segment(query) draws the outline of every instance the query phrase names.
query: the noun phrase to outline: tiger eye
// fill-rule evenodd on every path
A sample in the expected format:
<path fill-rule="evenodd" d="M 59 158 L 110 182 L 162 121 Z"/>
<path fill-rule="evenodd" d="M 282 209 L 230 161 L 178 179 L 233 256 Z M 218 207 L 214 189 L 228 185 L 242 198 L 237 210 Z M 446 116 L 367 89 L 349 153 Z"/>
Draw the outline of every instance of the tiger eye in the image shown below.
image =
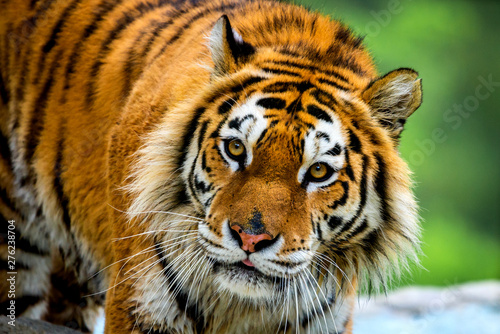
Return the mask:
<path fill-rule="evenodd" d="M 245 152 L 245 147 L 241 141 L 239 140 L 233 140 L 229 143 L 228 148 L 228 152 L 231 156 L 236 157 L 238 157 L 244 154 Z"/>
<path fill-rule="evenodd" d="M 323 179 L 328 174 L 328 170 L 327 166 L 323 163 L 317 163 L 310 167 L 309 171 L 310 175 L 313 179 Z"/>

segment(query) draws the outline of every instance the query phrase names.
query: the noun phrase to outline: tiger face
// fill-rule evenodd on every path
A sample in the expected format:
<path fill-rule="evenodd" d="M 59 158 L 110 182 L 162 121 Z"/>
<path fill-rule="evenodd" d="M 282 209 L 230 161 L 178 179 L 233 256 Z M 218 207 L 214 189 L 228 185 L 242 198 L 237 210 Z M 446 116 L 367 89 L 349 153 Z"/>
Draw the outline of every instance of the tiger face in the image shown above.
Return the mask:
<path fill-rule="evenodd" d="M 288 280 L 310 280 L 311 268 L 321 271 L 333 263 L 342 272 L 357 272 L 364 266 L 385 271 L 386 261 L 393 261 L 401 247 L 396 238 L 414 239 L 416 234 L 415 219 L 416 206 L 411 193 L 407 170 L 397 151 L 397 139 L 407 116 L 419 105 L 420 84 L 414 71 L 405 69 L 395 71 L 377 81 L 354 83 L 337 72 L 333 80 L 326 70 L 307 62 L 294 60 L 268 50 L 252 50 L 252 56 L 242 64 L 236 64 L 238 52 L 244 47 L 241 37 L 230 27 L 228 19 L 223 16 L 214 29 L 217 38 L 227 33 L 226 39 L 211 46 L 215 64 L 225 68 L 223 75 L 214 79 L 214 85 L 233 87 L 209 98 L 214 102 L 199 119 L 196 137 L 192 140 L 183 175 L 192 202 L 203 219 L 198 225 L 199 245 L 210 263 L 215 280 L 222 289 L 250 299 L 269 298 Z M 282 63 L 291 64 L 287 71 L 280 71 Z M 388 110 L 401 109 L 391 115 Z"/>

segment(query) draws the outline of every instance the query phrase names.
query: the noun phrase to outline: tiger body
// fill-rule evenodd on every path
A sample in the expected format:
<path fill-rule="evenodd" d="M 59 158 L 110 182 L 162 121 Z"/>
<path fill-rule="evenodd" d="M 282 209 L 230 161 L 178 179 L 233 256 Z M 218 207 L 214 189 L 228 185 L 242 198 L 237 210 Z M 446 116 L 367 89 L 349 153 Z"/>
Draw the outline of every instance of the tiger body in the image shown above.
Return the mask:
<path fill-rule="evenodd" d="M 418 226 L 408 169 L 397 153 L 397 141 L 405 120 L 420 104 L 420 84 L 415 72 L 406 68 L 379 78 L 367 52 L 344 25 L 303 8 L 274 1 L 52 0 L 28 1 L 9 0 L 1 2 L 0 43 L 1 216 L 3 221 L 14 220 L 17 236 L 17 313 L 90 331 L 101 307 L 105 304 L 106 333 L 303 333 L 351 333 L 353 302 L 358 283 L 384 285 L 389 272 L 413 259 L 418 248 Z M 3 262 L 7 260 L 6 238 L 0 247 Z M 2 295 L 9 289 L 2 277 Z M 326 172 L 323 178 L 311 176 Z"/>

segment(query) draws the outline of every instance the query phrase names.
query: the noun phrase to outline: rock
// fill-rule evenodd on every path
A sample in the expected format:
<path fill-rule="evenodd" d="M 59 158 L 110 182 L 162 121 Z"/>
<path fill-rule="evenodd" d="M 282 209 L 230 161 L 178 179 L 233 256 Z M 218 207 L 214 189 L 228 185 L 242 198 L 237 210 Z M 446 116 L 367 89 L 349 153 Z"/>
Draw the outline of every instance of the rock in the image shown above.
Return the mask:
<path fill-rule="evenodd" d="M 371 298 L 360 297 L 355 313 L 354 334 L 418 334 L 422 333 L 431 334 L 456 334 L 467 333 L 496 334 L 500 333 L 500 282 L 494 281 L 485 281 L 452 286 L 443 288 L 427 287 L 408 287 L 384 295 Z"/>
<path fill-rule="evenodd" d="M 36 320 L 25 318 L 17 318 L 15 322 L 15 327 L 8 324 L 9 319 L 5 316 L 0 316 L 0 334 L 56 334 L 81 334 L 81 332 L 70 329 L 71 328 L 55 325 L 54 325 L 44 321 Z"/>

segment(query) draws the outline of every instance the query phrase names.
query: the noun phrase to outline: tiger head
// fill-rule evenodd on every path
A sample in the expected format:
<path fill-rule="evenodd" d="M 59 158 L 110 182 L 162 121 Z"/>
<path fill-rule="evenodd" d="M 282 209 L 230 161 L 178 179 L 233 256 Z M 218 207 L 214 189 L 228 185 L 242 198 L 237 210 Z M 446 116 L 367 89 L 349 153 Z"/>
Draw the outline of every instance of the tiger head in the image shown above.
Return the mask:
<path fill-rule="evenodd" d="M 182 177 L 189 204 L 201 220 L 195 224 L 197 256 L 203 256 L 212 280 L 221 289 L 249 299 L 270 298 L 279 282 L 296 279 L 320 284 L 331 276 L 332 285 L 357 276 L 367 277 L 370 282 L 383 281 L 388 271 L 407 261 L 418 248 L 417 206 L 412 194 L 408 168 L 398 153 L 398 140 L 406 120 L 421 104 L 421 84 L 416 72 L 410 69 L 399 69 L 377 79 L 370 59 L 355 37 L 346 34 L 341 45 L 333 52 L 310 48 L 303 44 L 295 48 L 273 46 L 262 37 L 247 34 L 245 25 L 238 29 L 251 41 L 246 41 L 231 26 L 227 17 L 223 16 L 217 21 L 209 39 L 213 65 L 209 86 L 196 101 L 186 147 L 181 149 Z M 319 23 L 331 25 L 330 21 L 324 19 Z M 336 56 L 327 63 L 325 57 Z M 347 29 L 339 24 L 336 29 Z"/>

